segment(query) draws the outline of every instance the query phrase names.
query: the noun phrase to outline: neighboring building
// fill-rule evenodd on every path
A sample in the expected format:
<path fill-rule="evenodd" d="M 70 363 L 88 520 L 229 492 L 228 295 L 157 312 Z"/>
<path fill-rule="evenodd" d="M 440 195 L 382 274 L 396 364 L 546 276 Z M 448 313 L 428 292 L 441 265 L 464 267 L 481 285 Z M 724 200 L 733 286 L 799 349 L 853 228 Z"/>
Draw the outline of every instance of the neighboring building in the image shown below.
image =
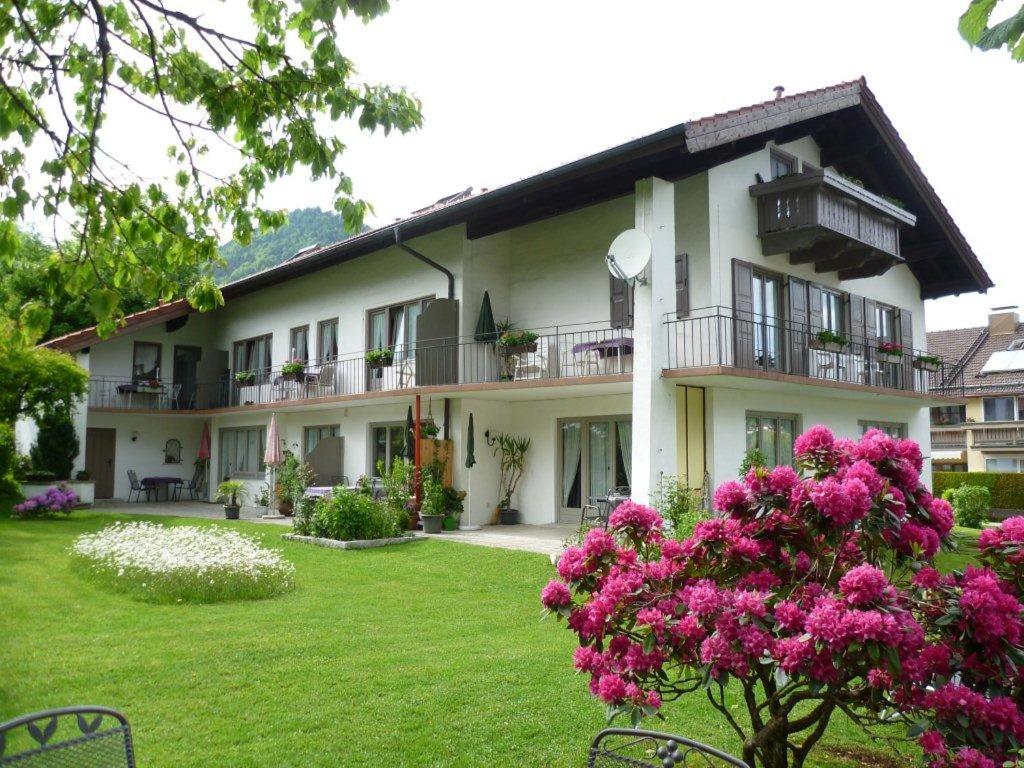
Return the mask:
<path fill-rule="evenodd" d="M 953 371 L 955 378 L 962 379 L 967 404 L 932 408 L 932 456 L 934 469 L 967 471 L 1024 472 L 1024 330 L 1015 307 L 998 307 L 991 312 L 987 326 L 931 332 L 927 333 L 929 349 L 951 362 L 957 361 Z"/>
<path fill-rule="evenodd" d="M 134 315 L 114 338 L 102 340 L 90 328 L 49 342 L 76 355 L 93 377 L 88 405 L 78 416 L 84 447 L 80 461 L 96 476 L 98 496 L 127 496 L 127 469 L 142 475 L 188 474 L 205 421 L 213 436 L 213 479 L 230 476 L 261 482 L 263 441 L 270 414 L 276 412 L 287 444 L 313 460 L 322 483 L 352 480 L 401 452 L 406 412 L 416 394 L 454 443 L 455 484 L 466 491 L 469 522 L 486 522 L 497 501 L 497 472 L 486 438 L 504 430 L 533 438 L 516 505 L 527 523 L 578 521 L 580 505 L 614 486 L 630 485 L 635 498 L 646 500 L 661 478 L 674 475 L 696 488 L 734 476 L 747 448 L 758 447 L 775 463 L 791 462 L 793 436 L 819 421 L 852 438 L 874 425 L 929 445 L 928 408 L 961 403 L 948 385 L 939 397 L 928 390 L 951 373 L 919 371 L 914 352 L 925 348 L 923 299 L 990 288 L 991 281 L 862 79 L 681 124 L 498 189 L 453 196 L 398 222 L 298 256 L 275 268 L 224 286 L 225 307 L 200 315 L 180 301 Z M 496 315 L 538 333 L 537 349 L 506 358 L 473 337 L 486 290 Z M 614 237 L 633 226 L 649 234 L 653 252 L 645 279 L 632 286 L 609 275 L 604 258 Z M 184 470 L 163 465 L 167 440 L 181 442 Z M 475 422 L 476 467 L 464 468 L 469 415 Z M 370 367 L 363 350 L 391 349 L 390 366 Z M 281 374 L 289 357 L 307 361 L 299 382 Z M 837 352 L 817 338 L 826 329 L 849 342 Z M 903 355 L 880 352 L 883 341 Z"/>

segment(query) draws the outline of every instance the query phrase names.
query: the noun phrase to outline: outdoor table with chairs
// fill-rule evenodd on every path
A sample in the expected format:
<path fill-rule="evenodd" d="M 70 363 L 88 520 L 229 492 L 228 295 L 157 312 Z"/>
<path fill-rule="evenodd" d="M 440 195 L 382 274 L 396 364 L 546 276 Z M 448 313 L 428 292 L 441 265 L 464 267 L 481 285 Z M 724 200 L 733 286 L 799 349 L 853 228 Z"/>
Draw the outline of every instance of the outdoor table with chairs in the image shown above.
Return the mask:
<path fill-rule="evenodd" d="M 634 346 L 634 338 L 626 336 L 582 342 L 573 345 L 572 352 L 577 355 L 596 353 L 597 358 L 596 362 L 600 373 L 626 373 L 632 370 L 632 358 Z"/>

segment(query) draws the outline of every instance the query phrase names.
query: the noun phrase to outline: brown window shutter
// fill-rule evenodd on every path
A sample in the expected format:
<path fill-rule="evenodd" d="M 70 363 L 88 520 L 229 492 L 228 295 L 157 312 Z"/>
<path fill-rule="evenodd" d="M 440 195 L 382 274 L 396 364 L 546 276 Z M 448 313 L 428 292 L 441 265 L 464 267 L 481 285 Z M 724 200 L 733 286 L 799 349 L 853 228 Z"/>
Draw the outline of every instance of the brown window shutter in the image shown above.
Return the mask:
<path fill-rule="evenodd" d="M 690 310 L 689 297 L 688 274 L 688 254 L 682 253 L 675 256 L 675 280 L 676 302 L 676 314 L 677 320 L 688 315 Z"/>
<path fill-rule="evenodd" d="M 789 329 L 787 334 L 789 341 L 789 353 L 788 357 L 789 369 L 794 374 L 806 374 L 807 370 L 808 310 L 808 301 L 807 282 L 799 278 L 788 277 L 788 313 Z"/>
<path fill-rule="evenodd" d="M 754 303 L 753 294 L 753 272 L 750 264 L 734 258 L 733 263 L 733 297 L 735 350 L 736 366 L 743 368 L 755 368 L 754 341 L 755 330 L 753 320 Z"/>
<path fill-rule="evenodd" d="M 810 333 L 815 334 L 822 330 L 824 326 L 823 318 L 822 295 L 822 286 L 814 283 L 808 283 L 808 321 Z"/>
<path fill-rule="evenodd" d="M 865 315 L 865 302 L 864 298 L 855 294 L 849 294 L 847 298 L 849 331 L 853 344 L 857 347 L 865 343 L 866 336 Z"/>
<path fill-rule="evenodd" d="M 899 311 L 900 342 L 903 347 L 910 349 L 914 347 L 913 327 L 912 314 L 909 310 L 900 308 Z"/>
<path fill-rule="evenodd" d="M 633 301 L 632 288 L 627 281 L 610 274 L 610 315 L 612 329 L 633 328 Z"/>
<path fill-rule="evenodd" d="M 865 337 L 870 344 L 877 339 L 878 334 L 876 314 L 876 302 L 865 298 L 864 303 Z"/>

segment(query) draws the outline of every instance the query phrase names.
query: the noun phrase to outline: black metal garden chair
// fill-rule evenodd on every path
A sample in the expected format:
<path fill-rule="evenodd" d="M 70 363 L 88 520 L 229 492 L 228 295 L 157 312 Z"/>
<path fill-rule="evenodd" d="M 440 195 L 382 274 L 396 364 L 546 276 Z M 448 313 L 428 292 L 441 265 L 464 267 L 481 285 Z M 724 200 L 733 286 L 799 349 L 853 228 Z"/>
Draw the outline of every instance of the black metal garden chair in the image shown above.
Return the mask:
<path fill-rule="evenodd" d="M 595 738 L 588 753 L 587 768 L 618 768 L 623 765 L 632 768 L 713 768 L 728 766 L 735 768 L 750 768 L 743 761 L 714 748 L 685 738 L 657 732 L 627 729 L 612 728 L 601 731 Z"/>
<path fill-rule="evenodd" d="M 13 766 L 20 768 L 136 768 L 130 727 L 125 717 L 115 710 L 97 706 L 77 706 L 47 710 L 26 715 L 0 725 L 0 767 Z"/>

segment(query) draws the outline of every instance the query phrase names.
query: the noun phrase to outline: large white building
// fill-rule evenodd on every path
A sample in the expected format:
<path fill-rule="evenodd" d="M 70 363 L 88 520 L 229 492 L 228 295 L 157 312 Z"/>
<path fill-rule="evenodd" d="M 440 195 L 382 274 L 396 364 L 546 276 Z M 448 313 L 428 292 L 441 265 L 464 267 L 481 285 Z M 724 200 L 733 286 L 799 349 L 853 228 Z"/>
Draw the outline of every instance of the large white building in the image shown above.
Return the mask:
<path fill-rule="evenodd" d="M 401 450 L 406 413 L 415 396 L 454 444 L 455 486 L 466 491 L 469 522 L 487 522 L 498 500 L 498 467 L 484 436 L 506 431 L 533 438 L 516 504 L 527 523 L 578 520 L 580 505 L 620 484 L 644 500 L 662 476 L 678 477 L 695 487 L 733 477 L 747 448 L 758 447 L 774 463 L 790 462 L 793 435 L 819 421 L 850 438 L 875 425 L 929 444 L 929 406 L 956 402 L 957 383 L 917 362 L 915 350 L 926 349 L 923 299 L 989 288 L 991 281 L 862 79 L 685 123 L 501 188 L 446 199 L 397 223 L 297 255 L 280 266 L 224 286 L 225 307 L 203 315 L 179 301 L 134 315 L 116 336 L 101 340 L 91 328 L 49 342 L 74 354 L 91 375 L 90 399 L 77 416 L 83 448 L 78 462 L 95 476 L 97 498 L 127 496 L 129 469 L 141 476 L 189 475 L 205 422 L 212 436 L 211 485 L 227 476 L 262 482 L 261 450 L 271 412 L 276 412 L 287 445 L 306 456 L 313 452 L 321 484 L 373 473 L 376 462 Z M 629 285 L 610 276 L 604 258 L 615 235 L 634 226 L 649 234 L 653 254 L 644 280 Z M 538 333 L 537 350 L 508 356 L 473 338 L 485 291 L 497 317 Z M 474 417 L 477 464 L 464 468 L 469 415 Z M 377 347 L 394 351 L 391 365 L 374 369 L 363 356 Z M 296 382 L 282 375 L 281 365 L 293 357 L 307 362 Z M 179 441 L 183 464 L 165 465 L 167 441 Z M 844 338 L 839 348 L 818 337 L 826 329 Z"/>

